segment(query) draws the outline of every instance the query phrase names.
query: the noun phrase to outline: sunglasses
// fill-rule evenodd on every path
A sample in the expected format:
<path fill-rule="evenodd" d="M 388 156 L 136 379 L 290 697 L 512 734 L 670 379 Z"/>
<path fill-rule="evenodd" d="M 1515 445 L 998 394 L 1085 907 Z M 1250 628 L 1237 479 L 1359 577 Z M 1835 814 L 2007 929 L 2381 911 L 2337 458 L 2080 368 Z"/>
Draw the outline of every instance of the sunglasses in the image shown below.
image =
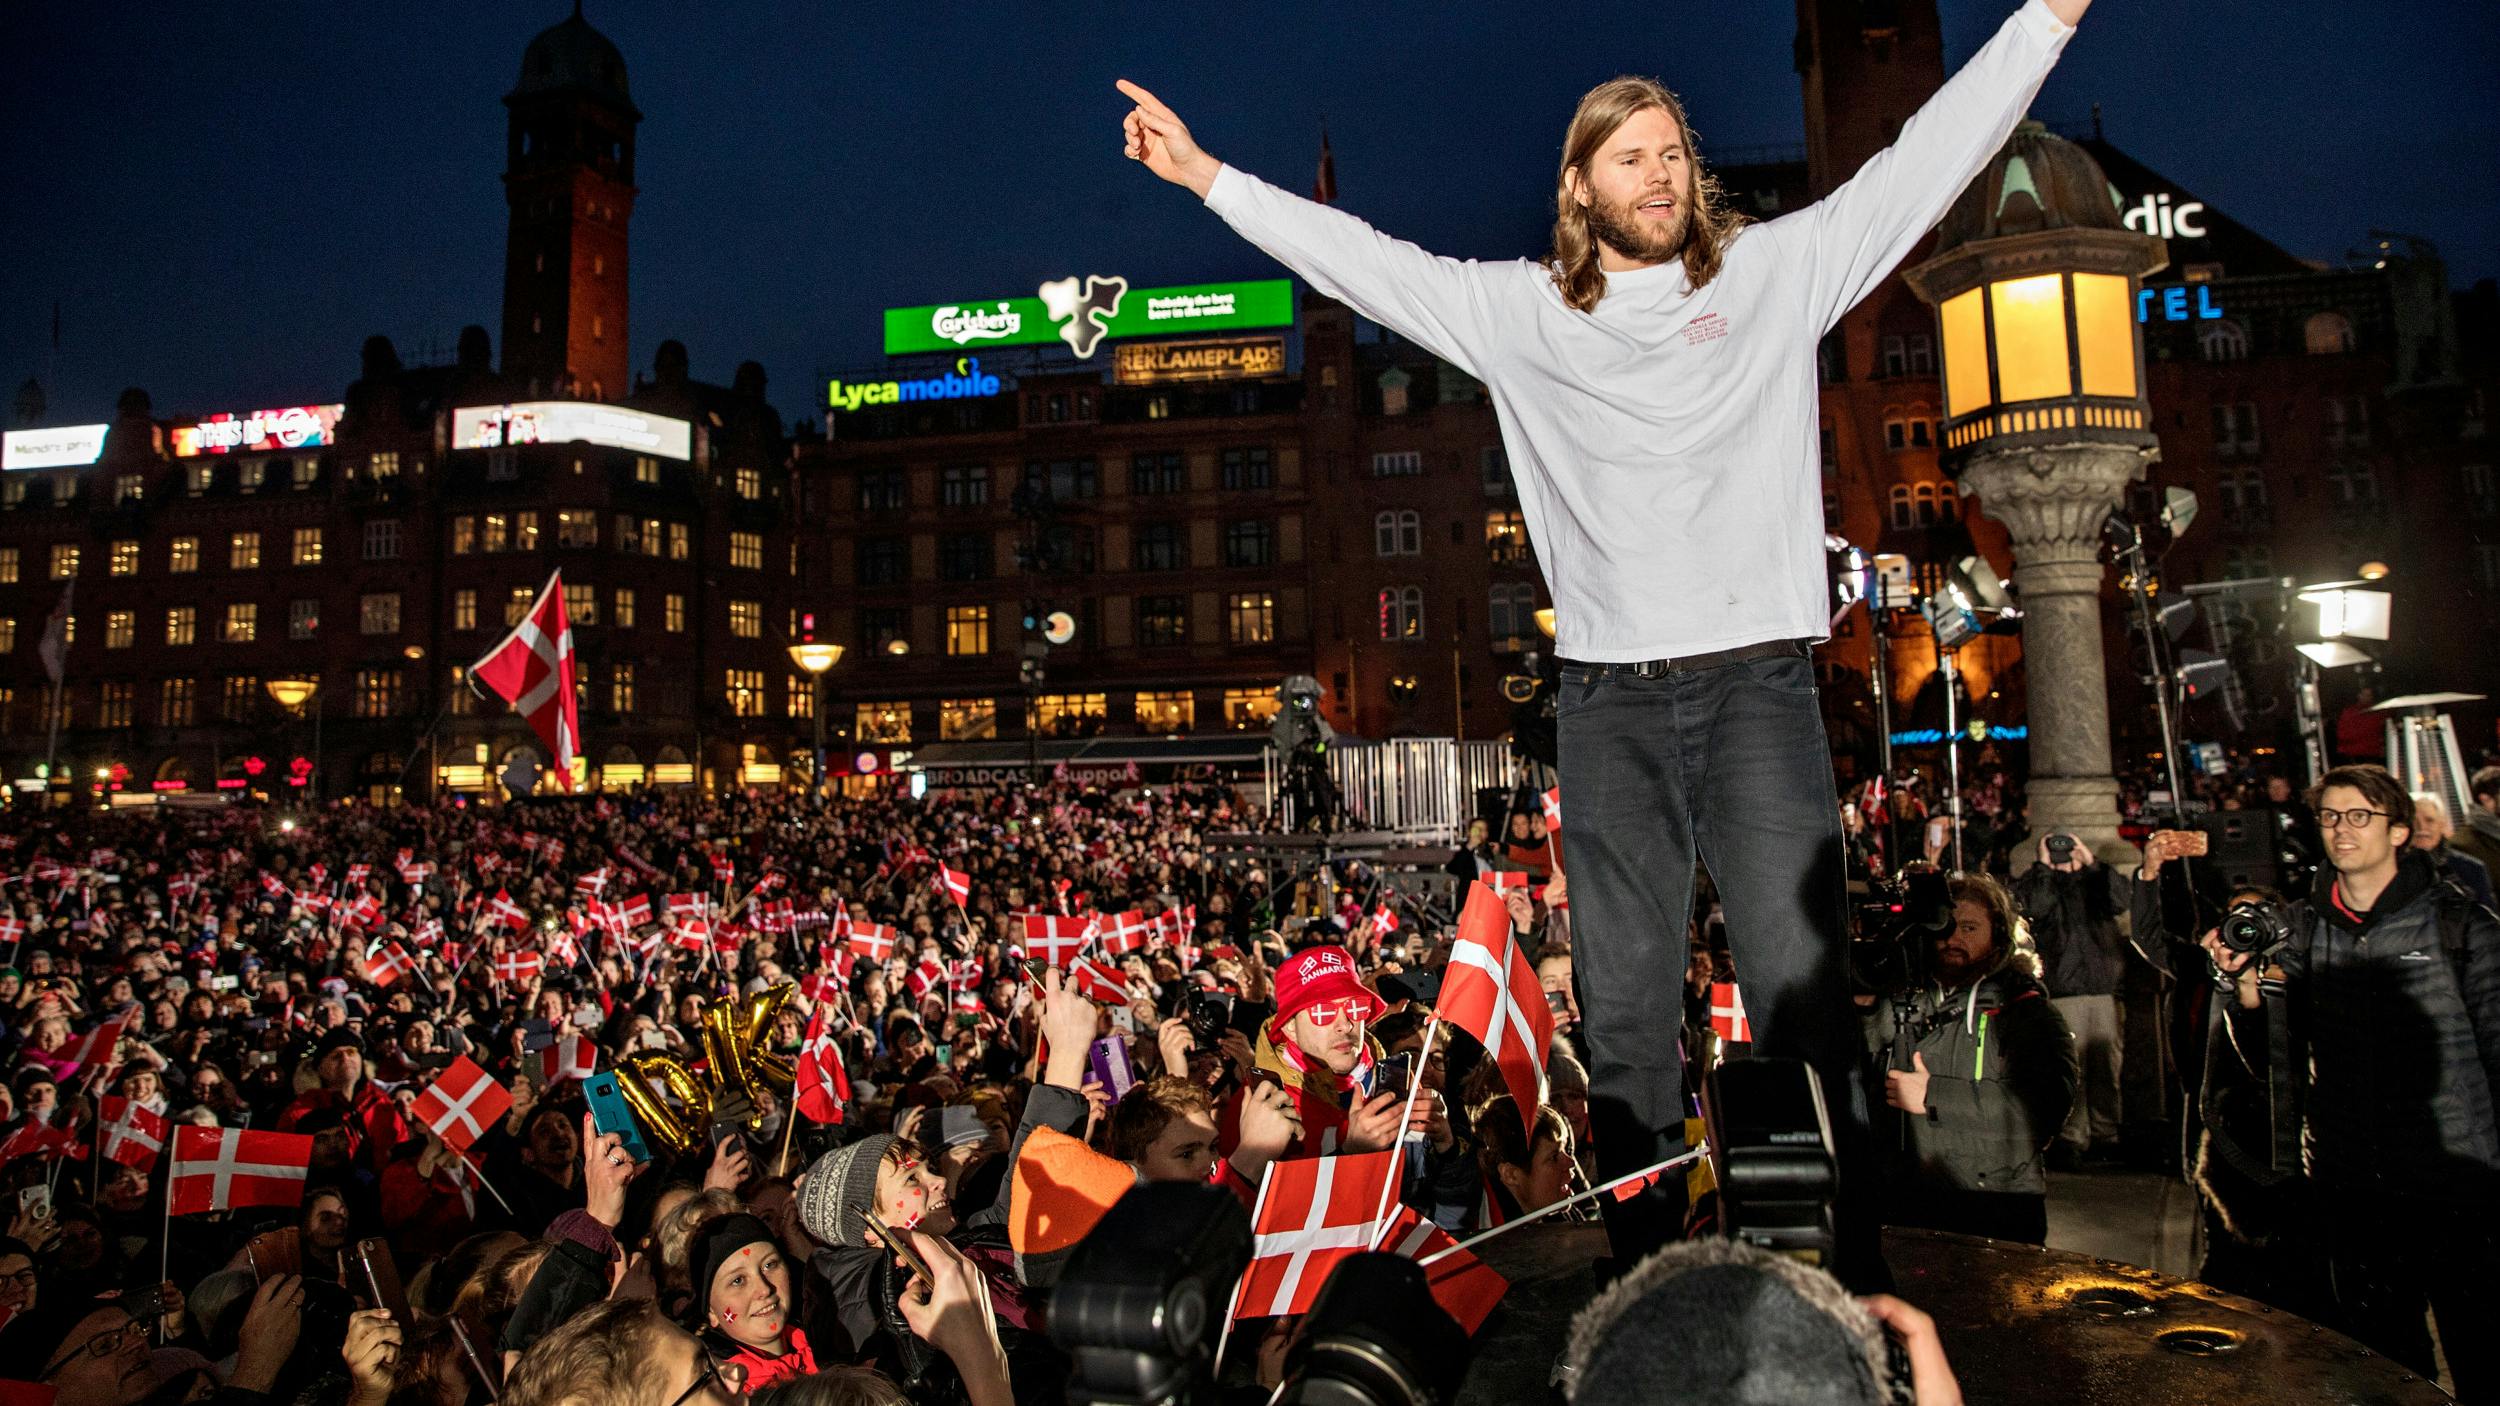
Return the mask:
<path fill-rule="evenodd" d="M 1346 997 L 1308 1007 L 1304 1012 L 1315 1026 L 1324 1028 L 1344 1019 L 1360 1022 L 1365 1019 L 1370 1004 L 1360 997 Z"/>

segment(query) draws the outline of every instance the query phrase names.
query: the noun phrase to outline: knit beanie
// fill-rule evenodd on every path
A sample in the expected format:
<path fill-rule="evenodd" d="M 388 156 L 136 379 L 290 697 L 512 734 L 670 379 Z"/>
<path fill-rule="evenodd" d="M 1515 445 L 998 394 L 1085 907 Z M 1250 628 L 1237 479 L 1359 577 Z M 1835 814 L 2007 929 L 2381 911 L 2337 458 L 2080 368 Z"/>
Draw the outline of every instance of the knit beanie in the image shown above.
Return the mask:
<path fill-rule="evenodd" d="M 1640 1262 L 1576 1314 L 1564 1359 L 1569 1400 L 1611 1406 L 1875 1406 L 1907 1395 L 1895 1392 L 1886 1340 L 1879 1324 L 1828 1273 L 1741 1242 L 1712 1239 L 1673 1244 Z"/>
<path fill-rule="evenodd" d="M 802 1220 L 810 1234 L 826 1246 L 867 1248 L 864 1213 L 872 1209 L 878 1171 L 887 1151 L 898 1141 L 892 1134 L 873 1134 L 823 1154 L 806 1173 L 800 1204 Z"/>
<path fill-rule="evenodd" d="M 690 1297 L 683 1320 L 698 1332 L 708 1318 L 708 1298 L 716 1272 L 731 1256 L 751 1243 L 779 1244 L 776 1236 L 764 1222 L 750 1213 L 734 1212 L 712 1218 L 697 1227 L 689 1241 L 688 1260 Z"/>

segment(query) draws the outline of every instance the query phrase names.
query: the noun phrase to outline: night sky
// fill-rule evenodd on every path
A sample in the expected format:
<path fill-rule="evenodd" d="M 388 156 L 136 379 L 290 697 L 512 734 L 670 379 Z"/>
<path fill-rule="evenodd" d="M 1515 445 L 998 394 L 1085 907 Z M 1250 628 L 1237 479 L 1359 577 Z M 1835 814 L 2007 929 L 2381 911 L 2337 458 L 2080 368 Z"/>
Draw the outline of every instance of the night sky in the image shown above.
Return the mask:
<path fill-rule="evenodd" d="M 587 17 L 622 48 L 642 121 L 632 243 L 633 365 L 646 369 L 660 339 L 685 341 L 698 377 L 725 382 L 739 359 L 761 360 L 785 418 L 813 410 L 824 374 L 877 365 L 881 307 L 1020 293 L 1066 272 L 1120 273 L 1143 285 L 1274 274 L 1273 266 L 1179 192 L 1119 157 L 1117 75 L 1158 90 L 1217 156 L 1307 192 L 1326 118 L 1344 207 L 1440 252 L 1500 258 L 1542 252 L 1559 133 L 1579 92 L 1618 71 L 1658 74 L 1684 95 L 1709 155 L 1803 142 L 1790 0 L 1716 4 L 807 5 L 590 0 Z M 0 219 L 0 381 L 46 380 L 53 424 L 106 418 L 122 386 L 146 387 L 160 416 L 334 400 L 355 374 L 360 340 L 384 332 L 411 362 L 447 355 L 463 323 L 500 331 L 504 107 L 528 38 L 568 13 L 564 0 L 11 6 L 12 71 L 0 97 L 9 191 Z M 2374 226 L 2431 238 L 2459 286 L 2500 273 L 2500 20 L 2483 0 L 2435 0 L 2384 9 L 2335 0 L 2100 0 L 2034 109 L 2050 121 L 2083 120 L 2098 102 L 2112 142 L 2300 256 L 2339 261 Z M 1959 63 L 2007 12 L 2003 0 L 1944 0 L 1949 65 Z"/>

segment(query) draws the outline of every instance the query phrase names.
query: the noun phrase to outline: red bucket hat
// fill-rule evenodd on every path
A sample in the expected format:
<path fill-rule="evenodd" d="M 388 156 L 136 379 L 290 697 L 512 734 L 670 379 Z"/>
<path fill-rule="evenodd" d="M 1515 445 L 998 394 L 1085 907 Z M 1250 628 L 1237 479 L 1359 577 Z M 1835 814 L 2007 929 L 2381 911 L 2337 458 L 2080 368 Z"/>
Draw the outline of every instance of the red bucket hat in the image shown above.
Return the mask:
<path fill-rule="evenodd" d="M 1381 1003 L 1375 993 L 1361 982 L 1352 953 L 1342 946 L 1326 945 L 1306 949 L 1289 958 L 1274 975 L 1278 1011 L 1270 1026 L 1271 1035 L 1280 1034 L 1288 1021 L 1314 1007 L 1349 998 L 1356 1000 L 1359 1017 L 1368 1022 L 1379 1013 Z"/>

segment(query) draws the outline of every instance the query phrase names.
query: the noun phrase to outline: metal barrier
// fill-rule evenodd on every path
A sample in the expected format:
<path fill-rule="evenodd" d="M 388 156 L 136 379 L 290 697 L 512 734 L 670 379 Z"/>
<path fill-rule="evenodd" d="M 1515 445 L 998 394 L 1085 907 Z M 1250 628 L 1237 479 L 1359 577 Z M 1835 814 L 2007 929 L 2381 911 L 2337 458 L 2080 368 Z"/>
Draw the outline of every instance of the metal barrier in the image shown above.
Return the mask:
<path fill-rule="evenodd" d="M 1390 833 L 1408 842 L 1456 844 L 1474 813 L 1476 792 L 1489 787 L 1508 789 L 1524 779 L 1547 786 L 1546 769 L 1513 759 L 1506 742 L 1491 740 L 1462 742 L 1448 738 L 1408 738 L 1379 741 L 1339 741 L 1328 750 L 1327 761 L 1347 818 L 1346 828 Z M 1271 748 L 1263 761 L 1267 794 L 1275 799 L 1277 827 L 1291 832 L 1301 822 L 1283 783 L 1281 757 Z"/>

